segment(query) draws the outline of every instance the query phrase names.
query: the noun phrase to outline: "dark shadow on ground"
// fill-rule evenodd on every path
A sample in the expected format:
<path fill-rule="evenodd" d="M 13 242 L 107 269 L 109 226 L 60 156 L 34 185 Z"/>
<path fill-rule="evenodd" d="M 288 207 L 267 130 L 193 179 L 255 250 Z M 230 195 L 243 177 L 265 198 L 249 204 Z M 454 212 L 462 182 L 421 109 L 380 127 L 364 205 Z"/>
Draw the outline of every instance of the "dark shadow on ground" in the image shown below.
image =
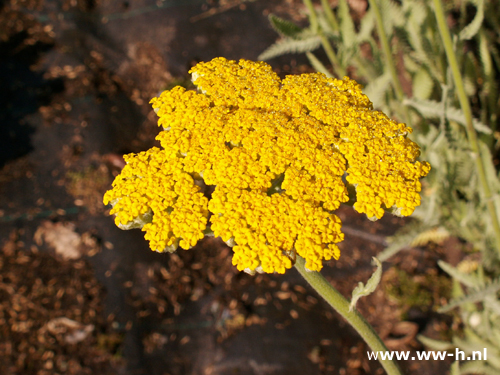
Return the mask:
<path fill-rule="evenodd" d="M 23 120 L 27 115 L 36 112 L 40 106 L 48 105 L 54 95 L 64 90 L 63 79 L 47 80 L 43 78 L 44 72 L 33 71 L 32 66 L 37 63 L 41 55 L 51 49 L 54 45 L 38 42 L 33 45 L 24 45 L 28 36 L 27 31 L 22 31 L 11 37 L 6 41 L 0 43 L 0 122 L 1 126 L 0 147 L 0 168 L 4 166 L 7 162 L 28 154 L 33 149 L 31 138 L 35 130 L 30 124 Z"/>

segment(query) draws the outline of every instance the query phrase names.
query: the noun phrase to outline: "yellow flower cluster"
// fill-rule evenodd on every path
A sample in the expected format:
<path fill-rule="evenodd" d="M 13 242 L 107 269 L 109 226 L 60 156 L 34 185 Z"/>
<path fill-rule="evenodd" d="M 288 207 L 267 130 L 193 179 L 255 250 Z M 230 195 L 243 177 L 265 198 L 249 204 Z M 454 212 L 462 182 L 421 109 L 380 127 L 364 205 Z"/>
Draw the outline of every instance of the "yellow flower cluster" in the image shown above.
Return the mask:
<path fill-rule="evenodd" d="M 151 249 L 161 252 L 166 251 L 175 251 L 179 245 L 186 249 L 194 246 L 204 235 L 203 231 L 206 227 L 208 215 L 207 207 L 208 201 L 190 175 L 182 171 L 182 158 L 168 158 L 165 150 L 154 147 L 148 151 L 137 154 L 131 154 L 124 156 L 127 164 L 113 183 L 113 189 L 105 193 L 104 198 L 104 204 L 112 203 L 113 207 L 110 213 L 116 215 L 115 222 L 121 229 L 128 229 L 140 227 L 146 232 L 145 238 L 149 241 Z"/>
<path fill-rule="evenodd" d="M 282 80 L 265 63 L 242 60 L 238 62 L 217 58 L 209 62 L 196 65 L 191 71 L 198 93 L 177 86 L 151 101 L 163 130 L 157 137 L 162 147 L 127 157 L 127 165 L 115 181 L 113 189 L 106 194 L 105 203 L 112 203 L 117 224 L 126 228 L 142 225 L 152 249 L 161 251 L 194 246 L 207 228 L 232 246 L 234 251 L 233 263 L 239 270 L 283 273 L 292 266 L 295 253 L 305 257 L 308 270 L 321 270 L 323 260 L 338 259 L 340 252 L 336 244 L 343 240 L 340 219 L 331 212 L 349 200 L 346 181 L 356 188 L 355 209 L 373 219 L 382 218 L 385 208 L 404 216 L 410 215 L 419 203 L 420 179 L 430 171 L 429 163 L 415 161 L 419 154 L 419 147 L 406 137 L 411 129 L 374 110 L 358 84 L 345 76 L 343 80 L 329 79 L 320 73 L 289 76 Z M 215 187 L 209 201 L 195 182 L 200 179 Z"/>

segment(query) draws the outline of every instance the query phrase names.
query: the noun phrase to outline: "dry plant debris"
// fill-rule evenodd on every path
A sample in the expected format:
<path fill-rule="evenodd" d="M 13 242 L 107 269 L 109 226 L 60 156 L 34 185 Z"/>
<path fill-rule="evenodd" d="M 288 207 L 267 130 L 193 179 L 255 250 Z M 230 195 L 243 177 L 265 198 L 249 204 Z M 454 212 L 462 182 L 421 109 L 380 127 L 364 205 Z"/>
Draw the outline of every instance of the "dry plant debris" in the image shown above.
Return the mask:
<path fill-rule="evenodd" d="M 16 232 L 12 232 L 10 238 L 3 246 L 0 252 L 0 374 L 46 375 L 65 374 L 71 375 L 90 374 L 115 374 L 122 362 L 114 349 L 101 344 L 111 341 L 104 338 L 118 335 L 110 330 L 103 315 L 103 289 L 95 278 L 86 260 L 71 260 L 61 261 L 44 252 L 40 252 L 34 245 L 31 250 L 25 249 Z"/>

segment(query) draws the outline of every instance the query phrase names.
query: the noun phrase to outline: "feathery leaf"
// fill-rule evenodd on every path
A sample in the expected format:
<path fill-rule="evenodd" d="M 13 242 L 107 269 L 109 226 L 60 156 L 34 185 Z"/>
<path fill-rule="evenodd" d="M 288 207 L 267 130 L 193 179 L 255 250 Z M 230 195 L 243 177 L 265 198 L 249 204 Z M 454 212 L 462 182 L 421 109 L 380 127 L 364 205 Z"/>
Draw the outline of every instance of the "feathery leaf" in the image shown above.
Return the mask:
<path fill-rule="evenodd" d="M 471 374 L 494 375 L 498 375 L 498 369 L 496 369 L 487 365 L 482 362 L 478 361 L 469 361 L 462 364 L 461 365 L 460 374 Z"/>
<path fill-rule="evenodd" d="M 450 233 L 443 227 L 439 226 L 441 227 L 433 228 L 424 231 L 420 233 L 414 238 L 410 244 L 411 247 L 423 246 L 431 242 L 439 244 L 443 242 L 446 239 L 450 237 Z"/>
<path fill-rule="evenodd" d="M 478 287 L 482 284 L 478 278 L 460 271 L 456 268 L 445 262 L 439 259 L 438 263 L 439 267 L 447 273 L 454 279 L 471 288 Z"/>
<path fill-rule="evenodd" d="M 340 27 L 340 33 L 342 36 L 342 43 L 344 47 L 348 48 L 353 47 L 356 43 L 356 34 L 355 30 L 354 23 L 350 14 L 349 7 L 347 0 L 340 0 L 338 7 L 338 12 Z"/>
<path fill-rule="evenodd" d="M 434 84 L 432 77 L 429 75 L 428 71 L 425 67 L 421 67 L 416 74 L 413 79 L 413 86 L 412 90 L 415 98 L 424 100 L 428 99 L 431 95 L 433 90 Z"/>
<path fill-rule="evenodd" d="M 454 308 L 467 303 L 473 303 L 483 301 L 486 297 L 495 293 L 500 290 L 500 278 L 483 287 L 476 290 L 458 299 L 455 299 L 449 302 L 449 304 L 438 309 L 438 312 L 443 313 L 451 310 Z"/>
<path fill-rule="evenodd" d="M 452 343 L 444 341 L 432 339 L 422 335 L 417 335 L 417 339 L 424 345 L 429 348 L 433 350 L 445 351 L 454 348 L 454 346 Z"/>
<path fill-rule="evenodd" d="M 275 57 L 290 53 L 299 53 L 310 52 L 320 47 L 321 41 L 320 37 L 314 35 L 308 37 L 304 39 L 297 39 L 286 38 L 272 45 L 261 54 L 259 55 L 258 60 L 268 60 Z"/>
<path fill-rule="evenodd" d="M 384 97 L 386 93 L 391 87 L 391 81 L 392 83 L 390 72 L 386 71 L 384 74 L 378 77 L 368 84 L 363 90 L 364 94 L 368 96 L 374 105 L 375 108 L 378 108 L 385 102 Z"/>
<path fill-rule="evenodd" d="M 352 297 L 349 308 L 350 313 L 355 307 L 357 302 L 360 298 L 368 295 L 374 292 L 376 288 L 380 282 L 382 274 L 382 264 L 377 258 L 373 257 L 373 262 L 377 268 L 370 278 L 367 282 L 366 286 L 361 282 L 359 282 L 357 287 L 353 290 Z"/>
<path fill-rule="evenodd" d="M 369 40 L 370 39 L 375 27 L 375 15 L 372 9 L 369 9 L 365 15 L 363 17 L 360 22 L 360 27 L 359 32 L 357 35 L 357 43 L 360 44 Z"/>
<path fill-rule="evenodd" d="M 459 37 L 463 40 L 467 40 L 473 38 L 478 32 L 482 25 L 484 18 L 484 0 L 475 0 L 476 6 L 477 4 L 477 9 L 476 14 L 473 20 L 460 32 Z"/>
<path fill-rule="evenodd" d="M 285 20 L 273 14 L 269 14 L 269 20 L 273 29 L 277 32 L 282 36 L 287 37 L 294 38 L 302 32 L 302 28 L 290 21 Z"/>
<path fill-rule="evenodd" d="M 315 70 L 324 74 L 329 78 L 332 78 L 333 76 L 319 59 L 311 52 L 306 52 L 306 55 L 311 65 Z"/>
<path fill-rule="evenodd" d="M 441 116 L 443 109 L 442 103 L 436 101 L 430 100 L 409 99 L 405 99 L 402 104 L 411 106 L 420 112 L 424 117 L 433 118 L 438 118 Z M 465 117 L 463 113 L 460 109 L 454 107 L 448 106 L 445 113 L 448 120 L 454 121 L 464 126 L 465 126 Z M 475 119 L 473 121 L 474 128 L 479 132 L 486 134 L 491 134 L 492 132 L 490 128 L 486 125 Z"/>

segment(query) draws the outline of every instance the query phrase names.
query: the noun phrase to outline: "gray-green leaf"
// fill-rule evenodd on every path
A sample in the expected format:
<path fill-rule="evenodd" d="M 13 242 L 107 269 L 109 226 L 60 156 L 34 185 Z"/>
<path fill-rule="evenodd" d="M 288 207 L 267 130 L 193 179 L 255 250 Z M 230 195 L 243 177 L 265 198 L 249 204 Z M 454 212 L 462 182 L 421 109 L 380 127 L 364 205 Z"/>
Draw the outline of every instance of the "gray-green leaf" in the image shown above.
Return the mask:
<path fill-rule="evenodd" d="M 434 83 L 432 78 L 425 67 L 421 67 L 416 74 L 413 79 L 413 94 L 415 98 L 424 100 L 428 99 L 431 95 L 434 87 Z"/>
<path fill-rule="evenodd" d="M 384 74 L 378 77 L 368 84 L 363 90 L 364 94 L 368 96 L 372 102 L 375 108 L 379 108 L 385 101 L 384 96 L 391 86 L 391 81 L 392 83 L 390 72 L 386 71 Z"/>
<path fill-rule="evenodd" d="M 472 275 L 470 275 L 460 271 L 451 265 L 439 259 L 438 263 L 439 267 L 447 273 L 453 278 L 460 282 L 468 287 L 479 287 L 482 282 Z"/>
<path fill-rule="evenodd" d="M 488 296 L 494 294 L 500 290 L 500 281 L 498 279 L 484 287 L 477 290 L 462 297 L 458 299 L 452 300 L 449 304 L 437 310 L 441 313 L 449 311 L 458 306 L 468 303 L 473 303 L 478 302 L 484 300 Z"/>
<path fill-rule="evenodd" d="M 298 34 L 302 32 L 302 28 L 292 22 L 283 19 L 274 15 L 275 14 L 269 14 L 269 20 L 272 27 L 281 35 L 287 37 L 295 38 Z"/>
<path fill-rule="evenodd" d="M 311 65 L 315 70 L 324 74 L 329 78 L 332 78 L 333 76 L 319 59 L 311 52 L 306 52 L 306 55 Z"/>
<path fill-rule="evenodd" d="M 438 118 L 442 115 L 443 109 L 442 103 L 436 101 L 430 100 L 424 100 L 414 98 L 410 99 L 405 99 L 403 102 L 404 105 L 408 105 L 414 108 L 418 111 L 425 117 L 434 118 Z M 447 106 L 445 114 L 447 119 L 458 123 L 463 126 L 467 125 L 466 124 L 464 113 L 459 109 L 451 106 Z M 479 132 L 486 134 L 491 134 L 492 132 L 490 128 L 486 125 L 475 119 L 473 121 L 474 128 Z"/>
<path fill-rule="evenodd" d="M 259 54 L 258 60 L 268 60 L 275 57 L 290 53 L 302 53 L 312 51 L 318 48 L 321 44 L 321 40 L 319 36 L 314 35 L 300 40 L 286 38 L 272 45 L 267 49 L 260 55 Z"/>
<path fill-rule="evenodd" d="M 471 39 L 477 34 L 481 27 L 484 19 L 484 0 L 475 0 L 474 2 L 477 6 L 476 14 L 473 20 L 461 31 L 459 35 L 460 39 L 465 40 Z"/>
<path fill-rule="evenodd" d="M 377 258 L 373 257 L 373 261 L 377 267 L 375 271 L 367 282 L 366 286 L 361 282 L 359 282 L 357 287 L 353 290 L 351 302 L 349 308 L 350 313 L 355 307 L 357 302 L 360 298 L 368 295 L 372 293 L 376 288 L 380 282 L 382 273 L 382 264 Z"/>
<path fill-rule="evenodd" d="M 444 351 L 454 348 L 455 346 L 450 342 L 439 340 L 432 339 L 422 335 L 417 335 L 417 339 L 424 345 L 429 348 L 433 350 Z"/>

